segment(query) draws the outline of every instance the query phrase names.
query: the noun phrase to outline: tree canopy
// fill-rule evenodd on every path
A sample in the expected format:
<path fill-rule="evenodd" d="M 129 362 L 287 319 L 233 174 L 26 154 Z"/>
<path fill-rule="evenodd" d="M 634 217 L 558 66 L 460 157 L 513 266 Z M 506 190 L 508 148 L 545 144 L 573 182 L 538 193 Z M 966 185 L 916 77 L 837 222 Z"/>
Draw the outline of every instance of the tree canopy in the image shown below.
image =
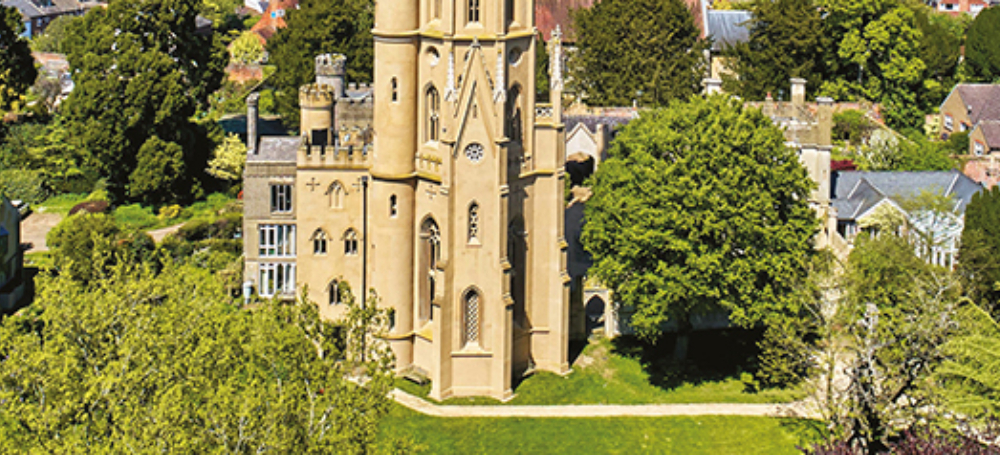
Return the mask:
<path fill-rule="evenodd" d="M 783 132 L 757 109 L 747 108 L 737 100 L 715 96 L 706 100 L 698 97 L 661 109 L 645 112 L 621 131 L 591 182 L 594 195 L 588 202 L 582 240 L 595 259 L 591 273 L 612 289 L 623 304 L 634 307 L 633 325 L 642 336 L 655 337 L 665 323 L 676 322 L 682 330 L 690 326 L 690 315 L 722 309 L 729 312 L 733 323 L 746 327 L 783 315 L 798 313 L 801 302 L 791 292 L 804 278 L 812 249 L 811 239 L 817 227 L 816 216 L 806 203 L 812 184 L 793 150 L 786 147 Z"/>
<path fill-rule="evenodd" d="M 1000 187 L 994 186 L 991 190 L 976 193 L 966 209 L 959 254 L 959 270 L 965 280 L 970 297 L 992 311 L 994 315 L 1000 316 L 1000 246 Z"/>
<path fill-rule="evenodd" d="M 818 88 L 821 81 L 821 50 L 823 46 L 823 35 L 815 32 L 822 28 L 822 19 L 812 0 L 756 0 L 748 4 L 753 15 L 747 26 L 749 30 L 749 38 L 747 42 L 736 45 L 726 51 L 733 55 L 732 68 L 739 78 L 725 77 L 726 88 L 732 93 L 749 100 L 763 100 L 769 93 L 780 99 L 779 93 L 785 93 L 788 99 L 788 82 L 793 76 L 806 79 L 810 87 Z"/>
<path fill-rule="evenodd" d="M 634 99 L 647 106 L 664 106 L 671 100 L 682 99 L 699 92 L 705 66 L 703 54 L 708 42 L 699 40 L 700 30 L 695 23 L 691 12 L 682 0 L 602 0 L 590 8 L 580 8 L 573 13 L 577 52 L 572 58 L 569 67 L 570 72 L 588 104 L 598 106 L 631 105 Z"/>
<path fill-rule="evenodd" d="M 996 39 L 1000 31 L 1000 9 L 987 8 L 980 12 L 968 30 L 966 41 L 965 54 L 966 75 L 974 81 L 995 82 L 1000 76 L 1000 42 Z"/>
<path fill-rule="evenodd" d="M 111 1 L 107 8 L 94 8 L 81 20 L 72 22 L 65 46 L 76 85 L 66 102 L 64 111 L 72 136 L 88 154 L 88 164 L 94 167 L 107 179 L 109 192 L 118 200 L 127 199 L 156 204 L 192 198 L 200 193 L 199 179 L 213 145 L 206 128 L 191 120 L 208 95 L 219 87 L 225 62 L 225 50 L 218 40 L 196 34 L 195 21 L 200 5 L 199 0 L 156 0 L 133 2 Z"/>
<path fill-rule="evenodd" d="M 33 38 L 31 42 L 32 51 L 41 52 L 64 53 L 63 44 L 67 36 L 68 25 L 77 20 L 81 20 L 79 16 L 67 15 L 62 15 L 51 21 L 45 28 L 44 33 Z"/>
<path fill-rule="evenodd" d="M 372 80 L 374 54 L 373 39 L 370 32 L 374 25 L 372 0 L 305 0 L 300 3 L 299 9 L 286 11 L 287 27 L 279 30 L 268 43 L 269 62 L 278 68 L 269 81 L 276 87 L 277 108 L 287 126 L 293 127 L 298 124 L 299 113 L 298 102 L 299 87 L 315 80 L 315 57 L 321 54 L 332 53 L 344 54 L 347 58 L 347 75 L 350 81 L 367 82 Z"/>
<path fill-rule="evenodd" d="M 38 298 L 22 315 L 5 318 L 0 328 L 0 401 L 0 444 L 6 452 L 66 452 L 117 453 L 139 449 L 176 453 L 371 453 L 375 445 L 379 419 L 387 413 L 393 378 L 388 357 L 367 355 L 368 362 L 360 364 L 337 327 L 319 319 L 316 304 L 303 300 L 295 303 L 263 302 L 251 309 L 237 308 L 212 271 L 192 265 L 174 266 L 157 275 L 120 266 L 111 269 L 109 278 L 87 286 L 65 277 L 40 278 Z M 352 326 L 383 327 L 384 319 L 370 318 Z M 363 387 L 347 379 L 352 373 L 366 376 Z"/>
<path fill-rule="evenodd" d="M 24 28 L 20 14 L 15 7 L 0 6 L 0 110 L 8 110 L 28 89 L 35 81 L 37 74 L 28 42 L 20 36 Z"/>

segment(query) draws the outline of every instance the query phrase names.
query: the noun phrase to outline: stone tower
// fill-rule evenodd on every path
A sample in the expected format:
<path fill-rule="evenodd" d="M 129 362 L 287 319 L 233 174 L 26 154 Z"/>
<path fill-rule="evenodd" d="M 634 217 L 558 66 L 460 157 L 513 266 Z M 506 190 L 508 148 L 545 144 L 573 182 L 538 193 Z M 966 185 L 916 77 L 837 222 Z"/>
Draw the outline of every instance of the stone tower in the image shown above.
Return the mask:
<path fill-rule="evenodd" d="M 377 2 L 375 20 L 375 67 L 374 152 L 371 157 L 369 283 L 396 312 L 391 338 L 399 368 L 413 367 L 431 376 L 433 398 L 466 395 L 488 395 L 502 399 L 511 396 L 513 381 L 533 368 L 567 372 L 568 293 L 562 220 L 564 145 L 558 91 L 553 104 L 535 105 L 535 35 L 532 2 L 525 0 L 382 0 Z"/>

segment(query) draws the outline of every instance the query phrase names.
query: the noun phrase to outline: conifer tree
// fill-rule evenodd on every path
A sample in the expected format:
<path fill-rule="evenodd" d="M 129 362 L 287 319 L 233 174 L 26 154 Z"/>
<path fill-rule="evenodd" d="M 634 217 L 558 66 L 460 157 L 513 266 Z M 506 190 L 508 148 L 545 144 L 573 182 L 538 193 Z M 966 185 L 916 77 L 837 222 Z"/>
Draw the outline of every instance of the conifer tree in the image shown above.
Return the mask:
<path fill-rule="evenodd" d="M 16 8 L 4 6 L 0 6 L 0 110 L 10 109 L 12 104 L 20 98 L 34 82 L 37 76 L 33 58 L 27 41 L 20 36 L 24 28 L 20 14 Z"/>
<path fill-rule="evenodd" d="M 570 62 L 569 69 L 587 103 L 594 106 L 614 106 L 631 105 L 634 100 L 645 106 L 664 106 L 672 100 L 684 99 L 699 91 L 705 68 L 703 54 L 708 42 L 699 40 L 700 30 L 695 23 L 691 12 L 682 0 L 602 0 L 590 8 L 576 10 L 573 17 L 577 52 Z"/>
<path fill-rule="evenodd" d="M 968 31 L 967 35 L 965 56 L 966 72 L 972 80 L 991 83 L 1000 78 L 1000 40 L 996 39 L 1000 31 L 1000 9 L 988 8 L 978 14 Z"/>
<path fill-rule="evenodd" d="M 966 283 L 967 291 L 971 298 L 991 311 L 995 315 L 1000 315 L 1000 186 L 975 194 L 965 211 L 965 218 L 959 253 L 959 269 Z"/>

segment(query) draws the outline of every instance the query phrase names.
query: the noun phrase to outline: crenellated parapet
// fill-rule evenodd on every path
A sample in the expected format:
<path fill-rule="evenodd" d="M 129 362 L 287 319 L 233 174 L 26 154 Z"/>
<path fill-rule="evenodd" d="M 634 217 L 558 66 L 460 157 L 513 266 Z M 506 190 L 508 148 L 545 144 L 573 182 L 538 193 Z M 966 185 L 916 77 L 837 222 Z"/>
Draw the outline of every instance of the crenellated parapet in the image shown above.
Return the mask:
<path fill-rule="evenodd" d="M 301 87 L 299 91 L 300 105 L 301 109 L 331 109 L 336 99 L 335 96 L 334 87 L 324 84 L 309 84 Z"/>
<path fill-rule="evenodd" d="M 298 150 L 297 165 L 301 168 L 355 169 L 367 169 L 370 165 L 370 145 L 358 147 L 354 146 L 332 146 L 312 145 L 307 143 Z"/>

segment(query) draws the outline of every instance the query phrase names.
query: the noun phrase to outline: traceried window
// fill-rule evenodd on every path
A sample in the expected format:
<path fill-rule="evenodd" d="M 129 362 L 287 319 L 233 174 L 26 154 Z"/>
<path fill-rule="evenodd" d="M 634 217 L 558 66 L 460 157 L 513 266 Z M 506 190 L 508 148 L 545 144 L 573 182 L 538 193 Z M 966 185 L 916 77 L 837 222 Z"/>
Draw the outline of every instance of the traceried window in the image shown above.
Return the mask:
<path fill-rule="evenodd" d="M 259 257 L 295 257 L 295 225 L 259 225 Z"/>
<path fill-rule="evenodd" d="M 469 206 L 468 217 L 468 243 L 479 244 L 480 228 L 479 205 L 474 202 Z"/>
<path fill-rule="evenodd" d="M 260 266 L 259 283 L 259 294 L 263 297 L 271 297 L 275 295 L 294 295 L 295 291 L 295 264 L 289 263 L 262 263 Z"/>
<path fill-rule="evenodd" d="M 479 345 L 480 335 L 481 303 L 479 294 L 474 290 L 470 290 L 465 293 L 463 300 L 463 345 Z"/>
<path fill-rule="evenodd" d="M 437 90 L 433 87 L 428 89 L 426 100 L 427 104 L 427 141 L 439 141 L 440 119 L 439 115 L 440 109 L 440 99 Z"/>
<path fill-rule="evenodd" d="M 358 237 L 356 231 L 353 229 L 349 229 L 344 235 L 344 254 L 347 255 L 353 256 L 358 254 Z"/>
<path fill-rule="evenodd" d="M 314 250 L 314 255 L 325 255 L 327 252 L 327 247 L 328 239 L 326 233 L 322 229 L 318 229 L 313 233 L 312 239 Z"/>
<path fill-rule="evenodd" d="M 480 144 L 474 143 L 467 146 L 465 150 L 465 156 L 473 163 L 479 163 L 483 159 L 485 152 L 484 147 Z"/>
<path fill-rule="evenodd" d="M 287 213 L 292 211 L 292 186 L 288 184 L 276 184 L 270 186 L 271 194 L 271 212 L 276 213 Z"/>
<path fill-rule="evenodd" d="M 476 23 L 480 22 L 480 0 L 469 0 L 468 5 L 468 13 L 467 22 L 472 23 Z"/>
<path fill-rule="evenodd" d="M 420 265 L 418 269 L 419 277 L 418 285 L 419 289 L 419 296 L 418 318 L 423 323 L 434 319 L 432 304 L 436 294 L 437 282 L 437 264 L 440 259 L 441 241 L 440 231 L 436 223 L 432 218 L 428 218 L 422 224 L 420 237 L 421 241 L 418 260 Z"/>
<path fill-rule="evenodd" d="M 346 193 L 344 186 L 338 181 L 333 182 L 328 190 L 328 194 L 330 198 L 330 207 L 334 209 L 338 209 L 343 208 L 343 204 Z"/>
<path fill-rule="evenodd" d="M 333 306 L 338 305 L 342 303 L 340 294 L 341 288 L 339 280 L 333 280 L 328 287 L 328 297 L 329 305 Z"/>

